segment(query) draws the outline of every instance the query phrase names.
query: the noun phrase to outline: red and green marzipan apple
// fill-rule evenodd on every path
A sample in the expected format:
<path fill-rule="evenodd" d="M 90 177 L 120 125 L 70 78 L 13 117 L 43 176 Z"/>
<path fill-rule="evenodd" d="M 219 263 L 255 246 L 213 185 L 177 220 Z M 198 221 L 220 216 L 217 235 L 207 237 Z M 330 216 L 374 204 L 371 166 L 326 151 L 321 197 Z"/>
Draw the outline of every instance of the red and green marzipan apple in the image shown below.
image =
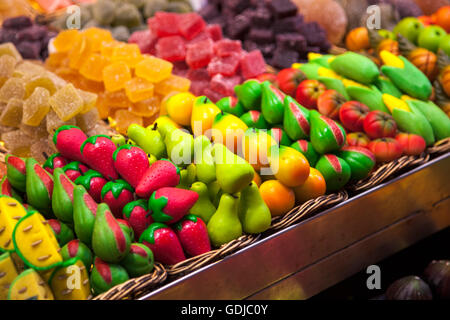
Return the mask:
<path fill-rule="evenodd" d="M 341 106 L 347 101 L 344 96 L 335 90 L 326 90 L 326 91 L 320 95 L 317 101 L 317 108 L 320 113 L 336 121 L 340 120 L 339 119 L 339 114 Z"/>
<path fill-rule="evenodd" d="M 354 133 L 349 133 L 346 138 L 346 142 L 348 146 L 365 147 L 366 149 L 371 141 L 370 139 L 365 133 L 361 132 L 352 132 Z"/>
<path fill-rule="evenodd" d="M 363 124 L 366 117 L 370 110 L 366 105 L 357 101 L 348 101 L 342 105 L 339 111 L 339 119 L 342 124 L 348 131 L 353 132 L 360 132 L 364 130 Z"/>
<path fill-rule="evenodd" d="M 319 96 L 326 91 L 326 87 L 320 82 L 316 80 L 303 80 L 299 85 L 296 90 L 295 95 L 295 100 L 303 106 L 310 109 L 317 109 L 317 103 Z"/>
<path fill-rule="evenodd" d="M 415 134 L 401 133 L 400 133 L 396 135 L 395 139 L 402 145 L 403 149 L 403 154 L 406 155 L 420 155 L 426 148 L 426 143 L 423 137 L 420 136 Z"/>
<path fill-rule="evenodd" d="M 377 111 L 372 111 L 367 114 L 363 122 L 364 132 L 372 139 L 390 137 L 394 138 L 397 132 L 397 125 L 393 117 L 387 113 L 379 110 L 375 110 Z"/>
<path fill-rule="evenodd" d="M 369 143 L 368 148 L 375 156 L 377 163 L 381 163 L 388 162 L 395 160 L 401 157 L 403 153 L 403 148 L 401 144 L 397 140 L 393 138 L 382 138 L 380 139 L 376 139 Z"/>
<path fill-rule="evenodd" d="M 294 96 L 297 88 L 299 84 L 303 81 L 307 79 L 306 75 L 302 71 L 298 69 L 292 68 L 287 68 L 282 70 L 277 74 L 276 79 L 276 84 L 280 90 L 289 95 Z"/>

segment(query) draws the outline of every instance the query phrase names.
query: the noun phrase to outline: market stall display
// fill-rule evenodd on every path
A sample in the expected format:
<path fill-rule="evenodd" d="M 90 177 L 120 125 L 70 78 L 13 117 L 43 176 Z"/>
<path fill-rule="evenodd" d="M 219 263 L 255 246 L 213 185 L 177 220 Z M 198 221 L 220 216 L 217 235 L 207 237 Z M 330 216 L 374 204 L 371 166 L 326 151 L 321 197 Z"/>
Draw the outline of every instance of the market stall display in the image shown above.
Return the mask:
<path fill-rule="evenodd" d="M 0 171 L 0 273 L 0 299 L 134 299 L 148 294 L 155 288 L 223 258 L 376 186 L 407 170 L 426 163 L 449 150 L 450 133 L 448 73 L 450 63 L 446 19 L 448 6 L 431 16 L 396 18 L 400 10 L 415 9 L 405 1 L 382 6 L 394 15 L 383 30 L 353 29 L 344 37 L 346 22 L 338 1 L 322 1 L 329 11 L 342 18 L 335 30 L 313 14 L 317 9 L 305 0 L 298 7 L 290 0 L 209 2 L 197 13 L 183 1 L 98 1 L 81 5 L 83 29 L 57 30 L 39 23 L 51 21 L 62 12 L 42 17 L 14 16 L 4 20 L 0 34 L 0 122 L 1 126 Z M 418 278 L 403 279 L 387 291 L 392 299 L 414 297 L 419 286 L 425 298 L 437 291 Z M 73 289 L 66 280 L 71 269 L 79 268 L 82 286 Z M 40 11 L 54 11 L 70 3 L 50 4 L 40 0 Z M 330 47 L 343 40 L 348 48 Z M 66 16 L 59 16 L 60 24 L 66 22 Z"/>

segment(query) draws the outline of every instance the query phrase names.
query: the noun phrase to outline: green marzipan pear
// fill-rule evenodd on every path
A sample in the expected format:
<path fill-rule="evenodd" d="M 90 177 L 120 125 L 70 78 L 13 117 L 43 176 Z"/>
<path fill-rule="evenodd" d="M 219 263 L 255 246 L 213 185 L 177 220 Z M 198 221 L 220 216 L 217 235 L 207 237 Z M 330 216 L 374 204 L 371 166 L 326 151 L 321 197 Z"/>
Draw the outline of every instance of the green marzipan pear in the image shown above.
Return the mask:
<path fill-rule="evenodd" d="M 221 189 L 226 193 L 233 194 L 239 192 L 253 180 L 255 172 L 252 166 L 247 161 L 231 152 L 227 147 L 222 144 L 213 144 L 212 152 L 216 166 L 216 177 Z"/>
<path fill-rule="evenodd" d="M 197 168 L 197 179 L 203 183 L 208 184 L 216 180 L 216 170 L 213 157 L 211 153 L 212 147 L 210 140 L 206 136 L 202 135 L 195 138 L 194 141 L 194 162 Z"/>
<path fill-rule="evenodd" d="M 163 139 L 161 133 L 158 131 L 156 123 L 153 127 L 145 128 L 136 124 L 131 124 L 128 129 L 127 133 L 130 139 L 131 139 L 147 153 L 154 156 L 158 159 L 160 159 L 166 156 L 166 147 Z"/>
<path fill-rule="evenodd" d="M 195 164 L 191 163 L 193 164 L 188 165 L 186 169 L 182 169 L 180 172 L 180 181 L 178 185 L 177 184 L 177 188 L 185 189 L 189 189 L 191 185 L 195 182 L 197 172 L 197 168 Z"/>
<path fill-rule="evenodd" d="M 179 129 L 175 129 L 166 135 L 164 141 L 167 148 L 167 154 L 170 160 L 177 165 L 186 166 L 192 163 L 194 155 L 194 137 L 187 132 L 183 131 Z"/>
<path fill-rule="evenodd" d="M 211 218 L 207 225 L 208 233 L 214 247 L 218 247 L 235 239 L 239 238 L 242 234 L 242 226 L 238 216 L 238 205 L 239 199 L 229 194 L 223 194 L 222 196 L 217 210 Z"/>
<path fill-rule="evenodd" d="M 191 209 L 190 213 L 195 215 L 199 217 L 207 224 L 212 216 L 215 212 L 216 208 L 211 201 L 209 197 L 208 188 L 206 184 L 202 182 L 198 181 L 198 182 L 193 183 L 190 189 L 192 191 L 196 191 L 199 196 L 197 201 Z"/>
<path fill-rule="evenodd" d="M 262 198 L 257 185 L 253 180 L 250 185 L 244 188 L 241 192 L 238 211 L 239 213 L 239 218 L 241 222 L 244 232 L 252 234 L 256 234 L 261 233 L 265 231 L 270 227 L 271 223 L 271 215 L 270 210 Z"/>

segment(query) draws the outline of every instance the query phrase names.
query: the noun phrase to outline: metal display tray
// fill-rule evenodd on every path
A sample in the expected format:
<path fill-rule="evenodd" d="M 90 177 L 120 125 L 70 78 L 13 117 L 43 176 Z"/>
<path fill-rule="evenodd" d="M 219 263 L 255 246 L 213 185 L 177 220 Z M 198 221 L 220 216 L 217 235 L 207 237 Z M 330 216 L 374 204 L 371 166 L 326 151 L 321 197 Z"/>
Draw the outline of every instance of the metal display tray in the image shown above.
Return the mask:
<path fill-rule="evenodd" d="M 178 279 L 174 280 L 144 296 L 140 299 L 306 299 L 315 295 L 395 253 L 410 246 L 426 237 L 450 226 L 450 153 L 447 153 L 396 178 L 355 196 L 338 205 L 297 224 L 269 236 L 219 261 L 206 266 Z"/>

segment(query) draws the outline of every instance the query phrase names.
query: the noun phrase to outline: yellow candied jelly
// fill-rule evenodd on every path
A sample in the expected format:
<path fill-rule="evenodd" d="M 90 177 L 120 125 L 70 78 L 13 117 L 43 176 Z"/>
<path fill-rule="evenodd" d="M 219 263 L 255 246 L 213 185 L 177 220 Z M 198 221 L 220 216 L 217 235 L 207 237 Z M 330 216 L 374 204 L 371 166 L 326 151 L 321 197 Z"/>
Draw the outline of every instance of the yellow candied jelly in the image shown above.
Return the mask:
<path fill-rule="evenodd" d="M 73 69 L 79 70 L 82 65 L 93 50 L 92 51 L 92 46 L 93 46 L 90 40 L 86 37 L 80 37 L 77 41 L 73 43 L 72 49 L 70 50 L 68 54 L 69 60 L 69 67 Z"/>
<path fill-rule="evenodd" d="M 103 80 L 106 90 L 112 92 L 117 91 L 124 88 L 127 81 L 131 80 L 131 74 L 130 69 L 126 63 L 122 61 L 118 61 L 120 62 L 115 62 L 109 65 L 103 69 Z"/>
<path fill-rule="evenodd" d="M 114 92 L 110 92 L 106 91 L 105 94 L 106 103 L 108 104 L 110 108 L 129 108 L 130 104 L 131 104 L 126 94 L 124 89 L 119 90 Z"/>
<path fill-rule="evenodd" d="M 70 51 L 72 47 L 78 40 L 81 36 L 78 30 L 76 29 L 69 29 L 67 30 L 63 30 L 60 32 L 58 34 L 53 40 L 53 44 L 55 48 L 58 52 L 63 53 Z"/>
<path fill-rule="evenodd" d="M 150 82 L 142 78 L 135 77 L 125 83 L 125 91 L 128 98 L 133 103 L 141 101 L 152 97 L 154 90 L 154 85 Z"/>
<path fill-rule="evenodd" d="M 157 83 L 162 81 L 165 79 L 169 78 L 172 72 L 173 66 L 170 62 L 151 56 L 143 58 L 135 67 L 135 72 L 136 76 L 143 78 L 153 83 Z"/>
<path fill-rule="evenodd" d="M 45 117 L 50 110 L 49 100 L 50 94 L 48 90 L 41 87 L 37 87 L 30 96 L 29 98 L 24 101 L 23 106 L 23 110 L 22 123 L 29 126 L 39 126 L 41 122 Z"/>
<path fill-rule="evenodd" d="M 179 76 L 173 75 L 170 76 L 170 77 L 156 84 L 155 85 L 155 92 L 161 95 L 165 95 L 169 94 L 174 91 L 185 92 L 189 90 L 190 84 L 190 80 Z"/>
<path fill-rule="evenodd" d="M 92 45 L 92 51 L 95 52 L 100 52 L 102 43 L 105 42 L 109 42 L 114 41 L 114 40 L 110 32 L 110 31 L 104 29 L 93 27 L 84 30 L 81 34 L 84 37 L 89 39 Z"/>
<path fill-rule="evenodd" d="M 111 57 L 111 61 L 113 62 L 122 61 L 126 63 L 130 68 L 133 68 L 143 59 L 140 50 L 139 46 L 136 44 L 124 44 L 126 45 L 121 45 L 115 46 L 112 50 Z"/>
<path fill-rule="evenodd" d="M 116 122 L 115 126 L 117 131 L 122 134 L 126 134 L 128 129 L 129 125 L 134 124 L 136 124 L 142 126 L 143 124 L 143 118 L 140 116 L 138 116 L 125 109 L 120 109 L 115 111 L 114 118 L 115 122 Z"/>
<path fill-rule="evenodd" d="M 109 59 L 97 53 L 92 53 L 86 60 L 82 65 L 79 71 L 81 75 L 90 80 L 99 82 L 103 81 L 103 77 L 102 73 L 104 68 L 109 64 Z"/>
<path fill-rule="evenodd" d="M 1 44 L 0 45 L 0 56 L 7 54 L 15 58 L 17 62 L 21 61 L 23 60 L 21 55 L 18 51 L 13 43 L 9 42 Z"/>
<path fill-rule="evenodd" d="M 20 78 L 9 78 L 0 89 L 0 102 L 4 102 L 7 103 L 11 98 L 23 99 L 25 95 L 25 89 L 24 80 Z"/>
<path fill-rule="evenodd" d="M 75 87 L 70 83 L 65 86 L 57 91 L 49 100 L 51 106 L 55 112 L 62 121 L 67 121 L 75 116 L 83 110 L 84 106 L 84 101 L 80 95 Z"/>
<path fill-rule="evenodd" d="M 99 93 L 97 97 L 97 101 L 96 105 L 99 115 L 100 119 L 107 119 L 109 115 L 110 109 L 107 103 L 106 94 L 104 91 L 103 93 Z"/>
<path fill-rule="evenodd" d="M 158 113 L 160 105 L 160 98 L 156 96 L 152 97 L 132 104 L 129 110 L 132 113 L 139 116 L 146 117 L 151 117 Z"/>
<path fill-rule="evenodd" d="M 22 120 L 23 108 L 23 101 L 15 98 L 9 100 L 6 106 L 3 110 L 0 116 L 0 124 L 4 126 L 17 127 L 19 126 Z"/>
<path fill-rule="evenodd" d="M 29 97 L 37 87 L 42 87 L 48 90 L 50 94 L 51 95 L 52 95 L 56 92 L 56 88 L 55 84 L 52 80 L 48 75 L 49 74 L 40 74 L 42 75 L 37 75 L 30 78 L 25 85 L 25 97 Z"/>
<path fill-rule="evenodd" d="M 83 100 L 84 101 L 84 105 L 83 110 L 79 113 L 84 114 L 88 112 L 95 107 L 97 100 L 98 97 L 97 94 L 89 92 L 82 90 L 78 90 L 78 92 Z"/>
<path fill-rule="evenodd" d="M 85 91 L 93 93 L 98 94 L 105 91 L 105 88 L 103 82 L 94 81 L 80 76 L 76 82 L 75 85 L 77 88 Z"/>

